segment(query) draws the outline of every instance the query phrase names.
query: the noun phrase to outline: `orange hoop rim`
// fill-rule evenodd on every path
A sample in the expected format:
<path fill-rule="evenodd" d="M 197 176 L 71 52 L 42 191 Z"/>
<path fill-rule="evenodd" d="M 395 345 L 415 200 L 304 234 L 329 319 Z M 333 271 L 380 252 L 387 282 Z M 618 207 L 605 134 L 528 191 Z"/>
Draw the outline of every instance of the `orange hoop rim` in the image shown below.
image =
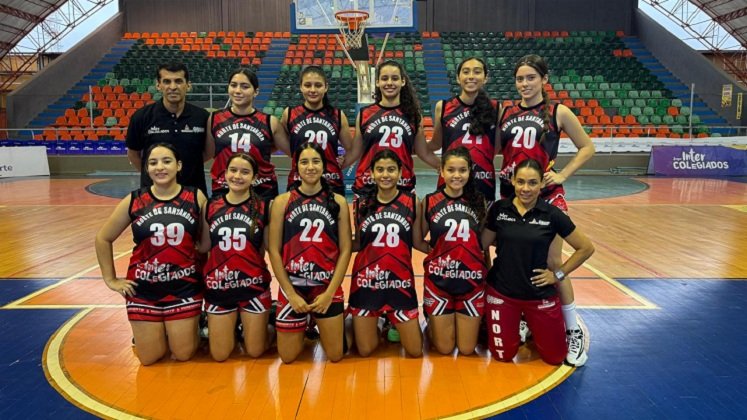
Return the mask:
<path fill-rule="evenodd" d="M 335 13 L 335 18 L 339 21 L 347 25 L 349 30 L 353 31 L 357 30 L 361 23 L 365 22 L 369 17 L 369 13 L 365 11 L 359 10 L 342 10 Z"/>

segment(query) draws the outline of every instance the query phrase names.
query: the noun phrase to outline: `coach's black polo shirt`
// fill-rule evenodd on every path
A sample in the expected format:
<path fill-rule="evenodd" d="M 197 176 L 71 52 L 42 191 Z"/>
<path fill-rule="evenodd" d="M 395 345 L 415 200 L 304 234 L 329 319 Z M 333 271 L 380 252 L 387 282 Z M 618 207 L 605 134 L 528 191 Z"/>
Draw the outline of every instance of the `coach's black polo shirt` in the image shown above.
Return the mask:
<path fill-rule="evenodd" d="M 161 99 L 136 111 L 131 118 L 126 139 L 126 144 L 129 149 L 144 152 L 153 144 L 162 142 L 174 145 L 182 162 L 182 169 L 178 177 L 178 182 L 184 185 L 197 187 L 207 194 L 202 153 L 204 149 L 206 134 L 206 127 L 209 114 L 205 109 L 186 103 L 183 111 L 178 117 L 166 109 Z M 153 184 L 146 171 L 147 164 L 143 158 L 143 166 L 141 170 L 141 186 L 147 186 Z"/>
<path fill-rule="evenodd" d="M 491 206 L 487 217 L 486 228 L 496 233 L 496 257 L 488 274 L 488 283 L 500 293 L 511 298 L 527 300 L 537 300 L 552 297 L 557 293 L 554 285 L 542 287 L 533 286 L 530 279 L 535 275 L 533 269 L 546 269 L 549 247 L 556 235 L 566 237 L 574 231 L 575 226 L 569 217 L 557 208 L 540 199 L 534 207 L 521 216 L 514 205 L 511 199 L 502 199 Z"/>

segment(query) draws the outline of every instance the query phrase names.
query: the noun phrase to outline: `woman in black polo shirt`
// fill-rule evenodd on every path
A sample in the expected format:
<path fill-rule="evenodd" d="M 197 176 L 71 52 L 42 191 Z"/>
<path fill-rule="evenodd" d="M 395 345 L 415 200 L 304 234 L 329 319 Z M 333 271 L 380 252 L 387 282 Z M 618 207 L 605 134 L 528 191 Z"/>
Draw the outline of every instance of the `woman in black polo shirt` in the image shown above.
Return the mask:
<path fill-rule="evenodd" d="M 487 277 L 486 298 L 486 309 L 490 351 L 495 359 L 508 362 L 514 358 L 520 345 L 519 325 L 522 313 L 532 331 L 539 355 L 547 364 L 562 364 L 568 351 L 563 317 L 557 290 L 553 285 L 577 268 L 593 254 L 594 248 L 588 237 L 584 235 L 562 211 L 540 199 L 539 195 L 543 184 L 543 171 L 537 160 L 527 159 L 516 166 L 512 180 L 515 191 L 515 197 L 498 201 L 490 208 L 482 235 L 482 242 L 484 249 L 491 245 L 496 245 L 496 257 Z M 556 235 L 560 235 L 576 250 L 556 272 L 547 269 L 547 255 L 551 244 Z"/>

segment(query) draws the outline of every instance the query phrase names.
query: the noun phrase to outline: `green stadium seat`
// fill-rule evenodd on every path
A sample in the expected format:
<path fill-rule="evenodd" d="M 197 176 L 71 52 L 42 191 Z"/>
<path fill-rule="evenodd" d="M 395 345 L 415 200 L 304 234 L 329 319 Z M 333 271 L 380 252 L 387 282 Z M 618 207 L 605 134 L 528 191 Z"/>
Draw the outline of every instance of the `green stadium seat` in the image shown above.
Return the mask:
<path fill-rule="evenodd" d="M 690 109 L 690 108 L 686 106 L 682 106 L 680 109 L 680 115 L 686 115 L 684 116 L 690 115 L 691 110 Z"/>

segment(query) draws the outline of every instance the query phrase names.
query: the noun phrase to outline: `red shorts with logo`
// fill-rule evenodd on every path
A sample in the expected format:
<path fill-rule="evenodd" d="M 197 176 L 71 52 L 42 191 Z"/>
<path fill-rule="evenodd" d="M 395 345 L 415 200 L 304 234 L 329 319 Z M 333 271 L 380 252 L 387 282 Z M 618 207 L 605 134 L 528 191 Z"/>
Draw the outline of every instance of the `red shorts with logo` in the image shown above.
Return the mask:
<path fill-rule="evenodd" d="M 332 302 L 326 313 L 322 314 L 313 312 L 305 313 L 298 313 L 294 311 L 282 289 L 279 290 L 277 303 L 275 327 L 278 332 L 302 332 L 306 329 L 308 316 L 311 315 L 317 319 L 330 318 L 343 313 L 344 303 L 344 296 L 342 287 L 338 287 L 333 296 Z M 317 286 L 313 287 L 295 287 L 295 291 L 309 304 L 313 302 L 315 298 L 327 290 L 327 286 Z"/>
<path fill-rule="evenodd" d="M 356 308 L 349 306 L 347 310 L 348 314 L 353 316 L 368 317 L 379 317 L 386 314 L 386 315 L 390 322 L 394 325 L 408 321 L 419 317 L 419 311 L 417 307 L 409 310 L 371 310 Z"/>
<path fill-rule="evenodd" d="M 541 357 L 546 363 L 555 365 L 562 364 L 567 354 L 567 346 L 564 320 L 562 314 L 560 299 L 557 295 L 549 299 L 533 300 L 527 300 L 513 299 L 501 294 L 489 285 L 486 288 L 486 319 L 488 331 L 488 344 L 490 351 L 494 358 L 501 361 L 510 362 L 516 354 L 520 345 L 519 328 L 522 312 L 531 331 L 538 351 Z"/>
<path fill-rule="evenodd" d="M 248 300 L 235 302 L 235 305 L 220 306 L 220 305 L 209 303 L 207 299 L 205 301 L 205 312 L 209 314 L 221 315 L 222 314 L 228 314 L 240 310 L 244 312 L 255 314 L 260 314 L 269 311 L 272 303 L 271 296 L 271 291 L 268 289 L 260 295 Z"/>
<path fill-rule="evenodd" d="M 456 296 L 440 289 L 433 283 L 426 279 L 424 289 L 423 307 L 425 312 L 429 315 L 436 316 L 450 314 L 457 312 L 472 317 L 479 317 L 483 315 L 484 311 L 484 287 L 477 287 L 467 294 Z"/>
<path fill-rule="evenodd" d="M 135 297 L 126 297 L 126 305 L 129 321 L 161 322 L 179 320 L 199 316 L 201 312 L 203 303 L 202 295 L 190 298 L 166 301 L 154 301 L 142 299 Z"/>

